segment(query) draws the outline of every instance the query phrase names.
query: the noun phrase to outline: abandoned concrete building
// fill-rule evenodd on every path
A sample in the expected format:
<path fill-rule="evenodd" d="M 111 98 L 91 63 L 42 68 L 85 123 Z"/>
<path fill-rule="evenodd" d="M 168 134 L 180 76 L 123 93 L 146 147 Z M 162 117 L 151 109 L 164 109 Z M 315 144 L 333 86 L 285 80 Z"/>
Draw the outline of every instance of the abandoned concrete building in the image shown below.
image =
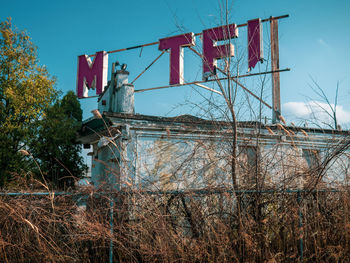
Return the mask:
<path fill-rule="evenodd" d="M 134 86 L 128 83 L 128 71 L 117 70 L 108 85 L 98 99 L 98 109 L 94 116 L 84 121 L 81 132 L 80 141 L 91 150 L 91 182 L 97 187 L 104 187 L 118 190 L 128 187 L 135 189 L 162 190 L 160 191 L 225 187 L 232 187 L 232 177 L 231 160 L 233 146 L 232 142 L 233 134 L 230 122 L 206 120 L 189 115 L 174 117 L 147 116 L 134 113 Z M 309 181 L 308 175 L 315 169 L 314 173 L 324 173 L 322 184 L 347 184 L 350 173 L 350 156 L 349 147 L 344 147 L 344 138 L 349 138 L 350 133 L 345 131 L 290 127 L 280 124 L 267 125 L 256 122 L 238 122 L 237 127 L 237 159 L 235 176 L 238 186 L 242 188 L 252 188 L 258 185 L 268 188 L 304 188 Z"/>

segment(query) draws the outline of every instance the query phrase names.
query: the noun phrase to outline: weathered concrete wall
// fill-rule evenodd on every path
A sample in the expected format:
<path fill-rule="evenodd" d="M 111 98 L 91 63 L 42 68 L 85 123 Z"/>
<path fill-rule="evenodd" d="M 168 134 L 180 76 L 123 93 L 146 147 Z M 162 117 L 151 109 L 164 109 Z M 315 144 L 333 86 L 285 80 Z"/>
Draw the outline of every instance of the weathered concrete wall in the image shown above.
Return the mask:
<path fill-rule="evenodd" d="M 209 137 L 204 135 L 197 136 L 181 135 L 169 137 L 165 134 L 142 134 L 137 136 L 137 163 L 136 168 L 137 179 L 135 183 L 143 188 L 154 188 L 159 190 L 200 188 L 209 187 L 228 187 L 232 186 L 231 175 L 231 144 L 218 136 Z M 319 152 L 320 163 L 327 157 L 330 145 L 316 145 L 312 142 L 301 141 L 298 145 L 292 145 L 288 142 L 282 142 L 278 140 L 266 140 L 261 142 L 258 147 L 258 170 L 253 167 L 249 167 L 249 158 L 244 150 L 248 147 L 255 147 L 254 140 L 239 140 L 238 150 L 239 154 L 237 163 L 238 183 L 243 188 L 254 188 L 256 182 L 255 178 L 257 173 L 259 179 L 258 183 L 268 188 L 302 188 L 306 186 L 308 181 L 307 176 L 310 167 L 303 154 L 303 149 Z M 332 161 L 327 170 L 326 176 L 322 179 L 326 183 L 339 183 L 343 181 L 345 175 L 350 173 L 343 168 L 348 157 L 344 155 Z"/>
<path fill-rule="evenodd" d="M 117 183 L 121 187 L 133 187 L 137 189 L 158 190 L 174 190 L 213 187 L 231 187 L 231 134 L 224 130 L 211 130 L 193 126 L 164 123 L 144 120 L 109 118 L 118 129 L 118 134 L 114 132 L 115 137 L 109 147 L 95 146 L 100 161 L 93 161 L 93 181 L 111 184 Z M 306 160 L 305 151 L 316 152 L 321 163 L 330 154 L 343 135 L 325 134 L 316 132 L 307 136 L 301 132 L 286 136 L 285 131 L 276 129 L 273 135 L 264 128 L 259 134 L 258 150 L 256 150 L 256 132 L 254 128 L 245 127 L 239 129 L 237 173 L 237 181 L 241 188 L 253 188 L 257 182 L 267 188 L 303 188 L 308 184 L 310 163 Z M 343 183 L 349 175 L 349 154 L 342 154 L 339 158 L 335 158 L 328 166 L 322 182 L 327 185 Z M 253 160 L 251 154 L 257 151 L 258 161 L 258 169 L 251 165 Z M 110 162 L 117 156 L 118 163 Z M 108 180 L 108 176 L 114 177 Z"/>
<path fill-rule="evenodd" d="M 102 137 L 99 141 L 93 144 L 93 150 L 91 174 L 91 179 L 95 187 L 101 187 L 118 190 L 120 189 L 120 166 L 119 162 L 120 158 L 120 152 L 116 146 L 112 137 Z"/>
<path fill-rule="evenodd" d="M 162 190 L 170 190 L 189 189 L 209 187 L 220 187 L 229 186 L 230 182 L 229 163 L 223 147 L 220 147 L 220 141 L 214 137 L 195 135 L 195 136 L 180 134 L 169 136 L 167 134 L 147 132 L 138 133 L 137 142 L 137 155 L 136 184 L 144 188 L 148 188 Z"/>

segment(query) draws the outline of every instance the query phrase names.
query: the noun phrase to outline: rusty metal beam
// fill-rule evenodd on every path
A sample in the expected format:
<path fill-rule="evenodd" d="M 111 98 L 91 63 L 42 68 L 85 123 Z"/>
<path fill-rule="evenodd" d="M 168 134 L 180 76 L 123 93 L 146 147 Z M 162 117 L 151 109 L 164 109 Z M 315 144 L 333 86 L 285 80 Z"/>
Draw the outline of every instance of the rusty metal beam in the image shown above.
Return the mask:
<path fill-rule="evenodd" d="M 155 42 L 144 44 L 134 46 L 126 48 L 119 49 L 110 51 L 107 51 L 108 54 L 120 52 L 129 50 L 136 49 L 148 46 L 156 45 L 160 43 L 159 42 L 160 41 Z M 278 17 L 273 17 L 273 20 L 276 20 L 285 18 L 289 17 L 288 13 L 287 15 L 277 16 Z M 272 18 L 271 17 L 266 19 L 261 20 L 262 22 L 266 22 L 271 21 Z M 242 27 L 247 26 L 247 23 L 243 23 L 245 24 L 240 24 L 236 26 L 238 27 Z M 195 36 L 203 35 L 202 34 L 202 33 L 196 33 Z M 92 54 L 88 56 L 90 57 L 94 57 L 95 55 L 96 54 Z"/>
<path fill-rule="evenodd" d="M 234 78 L 229 78 L 242 88 L 255 98 L 259 100 L 261 102 L 266 106 L 271 109 L 273 108 L 267 103 L 263 100 L 248 89 L 239 82 Z M 194 49 L 190 47 L 189 48 L 189 49 L 202 58 L 202 56 L 199 52 Z M 220 72 L 227 76 L 227 74 L 226 72 L 219 68 L 217 68 Z M 196 85 L 198 85 L 197 83 Z M 221 94 L 222 96 L 222 93 Z"/>
<path fill-rule="evenodd" d="M 154 60 L 140 73 L 131 83 L 132 84 L 142 75 L 158 60 L 166 51 L 164 51 Z"/>
<path fill-rule="evenodd" d="M 218 94 L 223 95 L 221 92 L 214 89 L 208 87 L 199 83 L 195 83 L 193 84 L 197 86 L 213 92 Z"/>
<path fill-rule="evenodd" d="M 268 103 L 263 100 L 258 96 L 256 95 L 242 84 L 236 80 L 237 79 L 231 77 L 230 80 L 234 81 L 235 83 L 247 92 L 252 96 L 258 100 L 270 109 L 272 109 L 272 108 Z M 227 76 L 227 73 L 219 68 L 217 68 L 218 70 Z"/>
<path fill-rule="evenodd" d="M 217 81 L 221 81 L 227 79 L 227 77 L 223 77 L 225 78 L 209 79 L 211 80 L 196 81 L 190 82 L 183 84 L 169 85 L 156 87 L 152 88 L 135 90 L 134 92 L 136 93 L 141 92 L 153 90 L 168 88 L 185 86 L 188 85 L 192 85 L 210 82 Z M 289 68 L 284 68 L 286 69 L 282 69 L 275 71 L 270 71 L 255 73 L 242 75 L 236 76 L 231 76 L 231 78 L 235 78 L 236 79 L 245 77 L 249 77 L 254 76 L 268 74 L 279 72 L 291 71 L 290 70 Z"/>

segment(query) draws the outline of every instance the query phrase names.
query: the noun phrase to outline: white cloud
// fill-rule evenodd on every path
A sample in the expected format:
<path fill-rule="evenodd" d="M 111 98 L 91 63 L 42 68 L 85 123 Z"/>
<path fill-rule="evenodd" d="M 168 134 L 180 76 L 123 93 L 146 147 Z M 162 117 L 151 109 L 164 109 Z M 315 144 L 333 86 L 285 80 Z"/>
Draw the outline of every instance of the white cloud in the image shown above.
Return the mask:
<path fill-rule="evenodd" d="M 321 38 L 319 40 L 318 38 L 318 43 L 323 46 L 328 47 L 330 46 L 325 42 L 325 40 Z"/>
<path fill-rule="evenodd" d="M 287 102 L 282 105 L 282 115 L 288 120 L 293 121 L 300 120 L 309 121 L 310 124 L 313 123 L 323 126 L 322 124 L 326 123 L 332 125 L 333 121 L 331 116 L 333 115 L 332 111 L 329 105 L 323 102 L 317 101 L 310 101 L 308 102 Z M 337 105 L 336 110 L 336 115 L 338 124 L 343 125 L 350 125 L 350 111 L 348 111 L 341 105 Z M 332 104 L 331 107 L 334 108 L 334 104 Z"/>

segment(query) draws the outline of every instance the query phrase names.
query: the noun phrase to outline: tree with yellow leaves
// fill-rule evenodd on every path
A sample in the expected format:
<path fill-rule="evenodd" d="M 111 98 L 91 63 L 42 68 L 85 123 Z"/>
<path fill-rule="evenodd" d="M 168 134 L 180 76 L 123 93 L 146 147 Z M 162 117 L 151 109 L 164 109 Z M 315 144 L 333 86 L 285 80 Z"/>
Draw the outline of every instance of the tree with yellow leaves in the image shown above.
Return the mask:
<path fill-rule="evenodd" d="M 5 21 L 0 23 L 0 188 L 4 186 L 12 176 L 19 173 L 23 167 L 23 157 L 17 152 L 24 147 L 35 122 L 42 117 L 44 110 L 48 108 L 57 97 L 57 92 L 55 89 L 55 79 L 49 75 L 45 67 L 38 64 L 37 49 L 26 32 L 19 30 L 12 25 L 10 17 Z"/>

